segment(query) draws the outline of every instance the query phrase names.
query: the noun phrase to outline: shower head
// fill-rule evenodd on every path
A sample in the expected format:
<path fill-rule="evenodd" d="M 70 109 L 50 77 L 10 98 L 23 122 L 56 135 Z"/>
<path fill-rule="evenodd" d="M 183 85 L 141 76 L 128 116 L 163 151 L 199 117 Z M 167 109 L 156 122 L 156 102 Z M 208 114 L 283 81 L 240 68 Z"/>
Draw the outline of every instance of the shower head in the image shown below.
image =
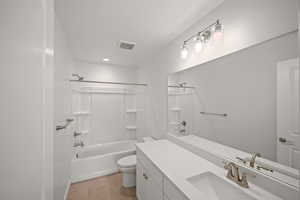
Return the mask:
<path fill-rule="evenodd" d="M 73 74 L 71 75 L 78 78 L 78 81 L 81 81 L 85 78 L 83 77 L 78 74 Z"/>

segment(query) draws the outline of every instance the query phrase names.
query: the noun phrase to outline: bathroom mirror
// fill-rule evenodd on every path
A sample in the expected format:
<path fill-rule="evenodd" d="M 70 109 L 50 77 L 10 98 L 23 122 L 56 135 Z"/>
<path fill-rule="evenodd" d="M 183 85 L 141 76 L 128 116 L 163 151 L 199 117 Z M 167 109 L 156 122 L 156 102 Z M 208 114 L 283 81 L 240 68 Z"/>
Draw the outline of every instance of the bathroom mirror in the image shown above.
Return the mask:
<path fill-rule="evenodd" d="M 300 150 L 299 145 L 300 136 L 299 121 L 299 61 L 297 57 L 297 33 L 291 33 L 262 43 L 237 52 L 200 65 L 170 74 L 168 78 L 168 132 L 177 138 L 193 135 L 199 137 L 206 144 L 222 144 L 221 148 L 213 149 L 218 153 L 241 163 L 250 163 L 251 159 L 256 158 L 253 169 L 286 182 L 287 183 L 299 187 Z"/>

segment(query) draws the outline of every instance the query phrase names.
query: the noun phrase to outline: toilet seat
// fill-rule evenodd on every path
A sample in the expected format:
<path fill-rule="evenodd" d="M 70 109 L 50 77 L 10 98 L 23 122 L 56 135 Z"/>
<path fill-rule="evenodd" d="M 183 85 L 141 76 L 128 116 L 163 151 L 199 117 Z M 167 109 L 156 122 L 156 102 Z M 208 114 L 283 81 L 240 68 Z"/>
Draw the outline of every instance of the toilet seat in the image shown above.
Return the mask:
<path fill-rule="evenodd" d="M 136 155 L 130 155 L 132 156 L 127 156 L 117 161 L 118 165 L 122 168 L 131 168 L 136 166 Z"/>

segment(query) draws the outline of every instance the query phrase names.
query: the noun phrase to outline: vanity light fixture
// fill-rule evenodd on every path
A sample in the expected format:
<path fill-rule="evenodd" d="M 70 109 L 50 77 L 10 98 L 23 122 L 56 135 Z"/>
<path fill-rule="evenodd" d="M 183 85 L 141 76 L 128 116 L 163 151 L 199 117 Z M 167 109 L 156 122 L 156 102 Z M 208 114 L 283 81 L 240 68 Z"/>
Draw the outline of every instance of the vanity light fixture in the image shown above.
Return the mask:
<path fill-rule="evenodd" d="M 111 60 L 108 58 L 103 58 L 104 63 L 105 62 L 109 62 Z"/>
<path fill-rule="evenodd" d="M 203 48 L 205 43 L 208 43 L 211 39 L 212 38 L 215 40 L 221 40 L 219 39 L 223 37 L 223 27 L 219 19 L 216 22 L 210 25 L 197 33 L 198 34 L 193 35 L 187 39 L 185 40 L 184 40 L 181 51 L 181 57 L 182 59 L 186 59 L 188 55 L 188 45 L 191 43 L 195 43 L 194 46 L 195 44 L 194 48 L 197 53 L 201 52 Z"/>

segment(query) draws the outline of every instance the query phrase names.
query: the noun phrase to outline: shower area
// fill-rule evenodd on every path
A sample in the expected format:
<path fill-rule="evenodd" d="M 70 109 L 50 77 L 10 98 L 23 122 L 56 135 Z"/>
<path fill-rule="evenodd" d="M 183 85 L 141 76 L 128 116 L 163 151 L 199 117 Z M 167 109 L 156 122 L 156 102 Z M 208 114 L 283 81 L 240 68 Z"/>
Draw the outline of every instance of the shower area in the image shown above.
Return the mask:
<path fill-rule="evenodd" d="M 221 100 L 217 98 L 207 100 L 217 88 L 212 90 L 207 90 L 206 85 L 208 81 L 204 75 L 200 79 L 199 72 L 192 70 L 187 70 L 174 73 L 168 75 L 168 131 L 169 133 L 179 137 L 192 134 L 211 140 L 222 142 L 216 139 L 221 136 L 216 133 L 217 131 L 216 123 L 221 123 L 224 127 L 227 123 L 229 118 L 227 112 L 219 112 L 223 109 Z"/>
<path fill-rule="evenodd" d="M 196 88 L 194 87 L 184 79 L 184 75 L 182 71 L 181 73 L 175 73 L 169 74 L 168 79 L 168 132 L 174 135 L 179 136 L 189 135 L 194 133 L 194 129 L 196 116 L 197 112 L 196 111 L 197 102 L 196 95 Z"/>
<path fill-rule="evenodd" d="M 70 81 L 70 86 L 72 90 L 72 114 L 75 121 L 75 130 L 73 134 L 73 147 L 72 176 L 72 182 L 77 182 L 114 173 L 118 171 L 117 160 L 128 155 L 135 154 L 135 143 L 143 137 L 143 131 L 145 128 L 145 116 L 144 112 L 145 106 L 145 92 L 147 88 L 147 84 L 120 82 L 106 82 L 90 80 L 86 80 L 82 77 L 78 75 L 74 75 L 76 79 Z"/>
<path fill-rule="evenodd" d="M 191 134 L 194 132 L 195 116 L 196 115 L 195 110 L 195 104 L 196 106 L 195 97 L 195 88 L 190 86 L 183 82 L 184 83 L 169 83 L 168 88 L 168 132 L 177 136 L 182 136 Z"/>

